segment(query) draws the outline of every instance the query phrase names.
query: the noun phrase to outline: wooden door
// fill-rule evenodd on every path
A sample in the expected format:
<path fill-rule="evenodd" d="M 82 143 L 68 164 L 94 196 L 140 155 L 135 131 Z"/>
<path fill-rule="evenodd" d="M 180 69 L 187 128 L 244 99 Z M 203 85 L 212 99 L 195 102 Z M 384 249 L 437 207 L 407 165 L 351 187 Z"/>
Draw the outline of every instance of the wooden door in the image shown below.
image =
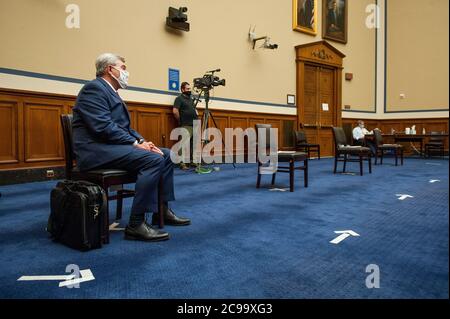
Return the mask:
<path fill-rule="evenodd" d="M 0 164 L 15 163 L 19 163 L 18 130 L 19 123 L 18 116 L 18 102 L 0 101 L 0 134 L 1 138 L 0 149 Z"/>
<path fill-rule="evenodd" d="M 344 55 L 325 41 L 321 41 L 308 44 L 296 46 L 297 80 L 297 106 L 298 128 L 304 130 L 309 143 L 321 144 L 321 156 L 332 156 L 334 151 L 334 145 L 332 131 L 332 126 L 341 126 L 341 87 L 342 67 Z"/>
<path fill-rule="evenodd" d="M 303 101 L 303 107 L 300 118 L 300 122 L 302 123 L 309 143 L 319 143 L 318 126 L 318 106 L 319 84 L 319 74 L 317 66 L 305 64 L 304 67 L 304 85 L 302 89 L 304 98 Z"/>
<path fill-rule="evenodd" d="M 309 64 L 304 64 L 303 108 L 300 118 L 300 121 L 307 136 L 308 142 L 321 145 L 321 156 L 331 156 L 333 153 L 333 140 L 331 128 L 337 125 L 336 120 L 335 83 L 334 79 L 335 73 L 335 69 Z"/>
<path fill-rule="evenodd" d="M 332 130 L 332 126 L 337 126 L 335 113 L 337 112 L 335 100 L 335 89 L 334 76 L 335 70 L 330 68 L 320 67 L 319 70 L 319 82 L 318 107 L 317 112 L 318 116 L 318 142 L 321 146 L 321 153 L 324 156 L 329 156 L 333 155 L 334 148 Z"/>

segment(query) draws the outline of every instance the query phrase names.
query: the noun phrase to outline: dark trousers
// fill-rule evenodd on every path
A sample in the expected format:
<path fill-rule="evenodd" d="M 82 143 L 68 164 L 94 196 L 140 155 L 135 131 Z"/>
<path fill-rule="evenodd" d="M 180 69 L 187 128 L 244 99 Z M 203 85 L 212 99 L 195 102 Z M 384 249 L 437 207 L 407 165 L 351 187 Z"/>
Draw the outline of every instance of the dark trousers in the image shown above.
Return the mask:
<path fill-rule="evenodd" d="M 354 140 L 354 144 L 356 145 L 363 146 L 370 148 L 372 155 L 375 156 L 376 149 L 375 144 L 374 142 L 370 140 L 360 139 L 358 140 Z"/>
<path fill-rule="evenodd" d="M 131 214 L 144 214 L 148 212 L 158 212 L 158 186 L 161 175 L 163 179 L 163 202 L 174 201 L 173 166 L 170 156 L 170 150 L 165 148 L 160 148 L 164 156 L 151 152 L 137 148 L 130 153 L 123 157 L 101 166 L 100 168 L 115 168 L 137 173 L 137 179 L 135 187 L 135 195 L 132 206 Z"/>

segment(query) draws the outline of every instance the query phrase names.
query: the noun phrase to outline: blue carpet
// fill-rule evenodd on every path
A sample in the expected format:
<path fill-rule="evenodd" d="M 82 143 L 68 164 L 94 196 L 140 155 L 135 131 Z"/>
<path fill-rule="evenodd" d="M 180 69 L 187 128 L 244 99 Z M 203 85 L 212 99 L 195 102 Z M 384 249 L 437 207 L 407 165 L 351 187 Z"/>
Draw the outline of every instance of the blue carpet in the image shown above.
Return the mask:
<path fill-rule="evenodd" d="M 449 298 L 448 160 L 405 159 L 405 166 L 393 167 L 389 158 L 383 166 L 375 166 L 372 175 L 332 175 L 332 159 L 310 160 L 310 181 L 308 189 L 303 187 L 301 172 L 297 177 L 295 193 L 269 191 L 270 176 L 263 176 L 263 189 L 255 189 L 256 164 L 222 165 L 220 171 L 202 175 L 177 170 L 175 178 L 177 200 L 172 206 L 179 215 L 192 218 L 192 225 L 187 227 L 165 227 L 172 237 L 169 241 L 156 243 L 131 242 L 123 240 L 123 232 L 111 233 L 111 243 L 98 250 L 82 253 L 50 241 L 45 230 L 49 209 L 49 194 L 56 181 L 4 186 L 0 188 L 0 298 L 293 298 Z M 81 284 L 79 289 L 58 288 L 58 281 L 16 281 L 21 275 L 63 275 L 67 264 L 77 264 L 82 269 L 91 269 L 96 280 Z M 368 275 L 365 271 L 368 264 L 377 264 L 380 270 L 380 289 L 368 289 L 365 284 Z M 338 236 L 333 231 L 349 229 L 359 233 L 360 237 L 349 237 L 336 246 L 328 242 Z M 288 174 L 278 174 L 276 188 L 288 188 Z M 122 226 L 126 223 L 131 202 L 127 198 Z M 407 194 L 415 197 L 400 201 L 395 194 Z M 358 165 L 353 162 L 348 169 L 357 173 Z M 430 183 L 431 178 L 441 182 Z"/>

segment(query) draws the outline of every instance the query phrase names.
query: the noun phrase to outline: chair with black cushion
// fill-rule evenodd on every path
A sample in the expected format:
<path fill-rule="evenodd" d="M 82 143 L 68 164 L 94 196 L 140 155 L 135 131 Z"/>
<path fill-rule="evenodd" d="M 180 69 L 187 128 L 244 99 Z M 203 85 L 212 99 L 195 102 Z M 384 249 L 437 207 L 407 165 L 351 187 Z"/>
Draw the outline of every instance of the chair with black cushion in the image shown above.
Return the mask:
<path fill-rule="evenodd" d="M 445 156 L 444 149 L 444 137 L 442 136 L 434 136 L 430 137 L 428 142 L 425 145 L 425 153 L 427 157 L 431 157 L 433 153 L 437 153 L 441 155 L 440 156 L 444 157 Z M 429 133 L 432 135 L 437 135 L 441 133 L 433 131 Z"/>
<path fill-rule="evenodd" d="M 296 151 L 305 152 L 308 154 L 308 158 L 310 158 L 311 152 L 316 152 L 319 160 L 320 160 L 320 146 L 321 145 L 317 144 L 308 143 L 306 135 L 304 131 L 294 131 L 295 139 L 295 147 Z"/>
<path fill-rule="evenodd" d="M 383 140 L 381 132 L 379 129 L 374 129 L 373 132 L 374 132 L 375 148 L 375 165 L 377 165 L 377 161 L 379 156 L 380 158 L 380 163 L 382 166 L 383 162 L 383 158 L 386 151 L 392 151 L 394 152 L 395 162 L 395 166 L 399 165 L 398 164 L 398 157 L 400 154 L 401 164 L 403 166 L 403 162 L 404 156 L 403 157 L 404 150 L 403 146 L 399 144 L 383 144 Z"/>
<path fill-rule="evenodd" d="M 335 174 L 337 170 L 337 163 L 340 161 L 344 162 L 343 167 L 343 174 L 346 170 L 346 166 L 347 162 L 359 162 L 360 170 L 360 175 L 363 176 L 363 161 L 368 161 L 369 173 L 372 173 L 371 158 L 371 152 L 370 148 L 361 146 L 352 146 L 348 145 L 346 135 L 342 127 L 334 127 L 332 128 L 335 145 L 335 152 L 334 171 Z M 352 156 L 356 157 L 358 158 L 352 158 Z"/>
<path fill-rule="evenodd" d="M 347 141 L 349 145 L 355 145 L 355 141 L 353 137 L 353 128 L 351 123 L 342 123 L 342 127 L 346 136 Z"/>
<path fill-rule="evenodd" d="M 295 170 L 304 170 L 304 187 L 308 187 L 308 157 L 307 153 L 303 152 L 291 151 L 293 152 L 278 152 L 278 163 L 289 163 L 289 166 L 282 166 L 284 167 L 277 166 L 276 171 L 272 175 L 272 180 L 271 185 L 273 186 L 275 184 L 276 172 L 285 172 L 290 174 L 290 192 L 294 192 L 294 174 Z M 264 149 L 265 153 L 270 155 L 270 134 L 271 124 L 256 124 L 255 128 L 257 132 L 257 154 L 259 154 L 259 149 Z M 261 176 L 262 176 L 261 171 L 263 167 L 263 163 L 261 163 L 259 158 L 259 156 L 257 160 L 258 166 L 258 172 L 256 188 L 260 188 Z M 259 137 L 259 129 L 264 129 L 266 134 L 265 135 L 265 141 Z M 295 166 L 295 163 L 303 163 L 303 165 Z"/>
<path fill-rule="evenodd" d="M 76 165 L 74 165 L 75 159 L 73 148 L 72 125 L 72 114 L 62 114 L 61 121 L 64 140 L 65 154 L 65 171 L 66 179 L 73 180 L 82 180 L 94 183 L 102 187 L 107 195 L 108 200 L 117 200 L 116 213 L 116 220 L 120 220 L 122 216 L 123 199 L 134 196 L 136 191 L 123 189 L 122 188 L 124 184 L 135 183 L 137 178 L 136 174 L 130 173 L 124 170 L 118 169 L 97 169 L 86 171 L 80 171 Z M 102 240 L 105 244 L 109 243 L 109 204 L 107 203 L 106 217 L 104 215 L 104 228 L 102 234 Z M 158 203 L 159 211 L 159 227 L 163 229 L 164 223 L 162 205 L 162 180 L 160 180 L 159 185 Z M 109 189 L 112 186 L 118 186 L 122 189 L 117 190 L 116 195 L 109 195 Z"/>

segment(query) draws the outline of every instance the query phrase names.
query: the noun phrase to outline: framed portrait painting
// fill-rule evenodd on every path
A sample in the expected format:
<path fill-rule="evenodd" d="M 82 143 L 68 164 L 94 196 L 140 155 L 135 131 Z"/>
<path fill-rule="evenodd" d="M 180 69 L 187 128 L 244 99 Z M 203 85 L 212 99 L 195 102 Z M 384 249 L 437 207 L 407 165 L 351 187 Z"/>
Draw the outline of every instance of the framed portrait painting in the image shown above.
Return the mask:
<path fill-rule="evenodd" d="M 323 4 L 322 13 L 323 17 L 322 36 L 323 38 L 343 43 L 347 43 L 347 28 L 348 24 L 347 20 L 348 14 L 348 0 L 322 0 Z"/>
<path fill-rule="evenodd" d="M 293 0 L 293 30 L 313 35 L 317 35 L 317 0 Z"/>

